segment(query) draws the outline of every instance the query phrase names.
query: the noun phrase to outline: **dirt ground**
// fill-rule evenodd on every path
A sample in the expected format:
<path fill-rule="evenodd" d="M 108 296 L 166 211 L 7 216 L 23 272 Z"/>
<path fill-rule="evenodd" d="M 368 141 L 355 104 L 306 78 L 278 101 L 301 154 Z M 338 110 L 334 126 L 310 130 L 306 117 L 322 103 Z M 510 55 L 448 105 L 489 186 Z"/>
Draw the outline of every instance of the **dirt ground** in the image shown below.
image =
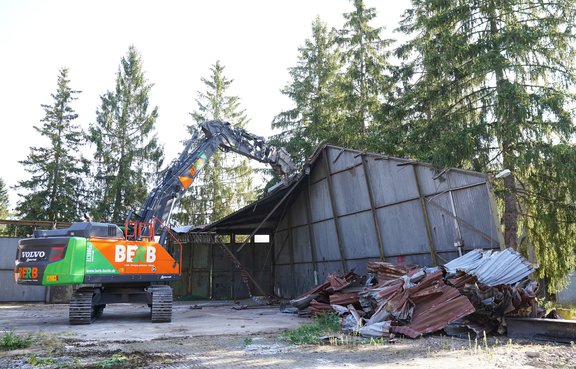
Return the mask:
<path fill-rule="evenodd" d="M 311 322 L 309 318 L 301 318 L 294 314 L 282 312 L 279 305 L 261 306 L 250 301 L 228 302 L 175 302 L 172 322 L 152 324 L 149 320 L 149 309 L 143 305 L 118 304 L 107 307 L 102 318 L 89 325 L 68 326 L 67 305 L 19 304 L 0 304 L 0 336 L 9 331 L 21 337 L 31 336 L 33 343 L 29 348 L 10 351 L 0 351 L 0 369 L 59 368 L 82 368 L 86 369 L 109 368 L 236 368 L 240 369 L 272 368 L 276 369 L 299 368 L 472 368 L 576 368 L 576 345 L 535 342 L 524 340 L 509 340 L 505 337 L 488 337 L 486 341 L 433 335 L 414 340 L 397 337 L 394 343 L 383 339 L 359 342 L 347 337 L 337 340 L 333 339 L 321 345 L 296 346 L 288 343 L 280 337 L 280 333 Z"/>

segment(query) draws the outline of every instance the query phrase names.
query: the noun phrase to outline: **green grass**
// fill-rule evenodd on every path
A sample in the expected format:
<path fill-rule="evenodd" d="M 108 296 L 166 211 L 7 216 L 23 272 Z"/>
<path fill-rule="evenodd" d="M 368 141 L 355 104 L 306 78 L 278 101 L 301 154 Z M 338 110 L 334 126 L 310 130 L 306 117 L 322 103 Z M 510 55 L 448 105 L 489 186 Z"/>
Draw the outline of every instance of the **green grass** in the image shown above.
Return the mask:
<path fill-rule="evenodd" d="M 11 332 L 5 332 L 0 341 L 0 350 L 6 351 L 11 350 L 26 348 L 31 345 L 31 338 L 32 337 L 28 336 L 24 338 L 18 336 Z"/>
<path fill-rule="evenodd" d="M 313 318 L 313 323 L 302 326 L 293 330 L 287 331 L 281 334 L 281 338 L 293 344 L 316 344 L 320 343 L 320 337 L 340 332 L 339 316 L 335 313 L 327 313 Z"/>
<path fill-rule="evenodd" d="M 121 354 L 114 354 L 112 357 L 98 362 L 98 366 L 101 368 L 115 368 L 124 365 L 129 359 L 125 356 Z"/>

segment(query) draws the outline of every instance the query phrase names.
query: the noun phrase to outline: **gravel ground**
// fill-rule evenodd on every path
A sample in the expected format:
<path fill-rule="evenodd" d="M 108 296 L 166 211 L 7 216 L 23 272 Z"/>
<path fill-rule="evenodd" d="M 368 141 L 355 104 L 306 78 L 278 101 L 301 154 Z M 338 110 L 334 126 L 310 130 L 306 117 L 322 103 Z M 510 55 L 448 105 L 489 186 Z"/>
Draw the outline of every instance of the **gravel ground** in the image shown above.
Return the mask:
<path fill-rule="evenodd" d="M 30 336 L 34 342 L 29 348 L 10 351 L 0 351 L 0 369 L 61 368 L 82 368 L 86 369 L 107 368 L 236 368 L 240 369 L 271 368 L 277 369 L 292 368 L 460 368 L 576 368 L 576 345 L 547 343 L 524 340 L 509 340 L 505 337 L 490 337 L 485 341 L 477 342 L 473 340 L 436 335 L 413 340 L 398 337 L 393 343 L 383 339 L 360 342 L 349 337 L 329 340 L 323 344 L 298 346 L 290 344 L 280 337 L 281 332 L 311 322 L 307 319 L 281 313 L 278 307 L 259 307 L 230 302 L 215 304 L 182 303 L 175 307 L 173 322 L 165 324 L 151 324 L 145 314 L 127 306 L 112 309 L 108 315 L 88 326 L 67 326 L 66 321 L 66 307 L 47 305 L 0 305 L 0 334 L 8 331 L 20 336 Z M 25 318 L 35 319 L 41 323 L 32 324 Z"/>

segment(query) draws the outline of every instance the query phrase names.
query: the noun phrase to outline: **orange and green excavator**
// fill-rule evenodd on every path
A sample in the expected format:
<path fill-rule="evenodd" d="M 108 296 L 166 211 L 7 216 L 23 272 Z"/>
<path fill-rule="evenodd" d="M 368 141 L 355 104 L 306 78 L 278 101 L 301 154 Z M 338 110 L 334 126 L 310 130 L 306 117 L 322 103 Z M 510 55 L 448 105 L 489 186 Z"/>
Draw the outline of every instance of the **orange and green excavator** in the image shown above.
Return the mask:
<path fill-rule="evenodd" d="M 180 279 L 182 268 L 182 247 L 178 242 L 168 243 L 167 238 L 171 233 L 168 225 L 173 210 L 205 164 L 218 149 L 235 152 L 270 165 L 279 176 L 286 178 L 296 169 L 286 150 L 267 145 L 263 138 L 249 133 L 226 122 L 214 120 L 201 123 L 188 142 L 177 160 L 161 173 L 157 185 L 150 193 L 141 210 L 137 213 L 128 214 L 122 230 L 116 223 L 74 222 L 69 228 L 48 230 L 35 230 L 33 237 L 20 240 L 17 251 L 15 266 L 15 280 L 17 284 L 53 286 L 75 285 L 69 306 L 69 323 L 74 324 L 89 324 L 101 315 L 107 304 L 118 303 L 146 303 L 150 308 L 152 322 L 170 322 L 172 318 L 172 306 L 173 296 L 170 282 Z"/>

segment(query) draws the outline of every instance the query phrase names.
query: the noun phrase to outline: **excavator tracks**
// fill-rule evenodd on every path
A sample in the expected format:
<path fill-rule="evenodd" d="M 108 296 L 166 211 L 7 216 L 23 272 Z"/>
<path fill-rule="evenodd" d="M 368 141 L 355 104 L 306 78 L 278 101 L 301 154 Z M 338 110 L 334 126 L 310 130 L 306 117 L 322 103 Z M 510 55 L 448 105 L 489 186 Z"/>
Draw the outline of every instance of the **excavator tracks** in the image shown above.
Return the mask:
<path fill-rule="evenodd" d="M 162 285 L 158 286 L 152 286 L 148 288 L 148 292 L 152 294 L 151 315 L 151 322 L 171 322 L 172 316 L 172 309 L 173 297 L 172 288 L 167 285 Z"/>
<path fill-rule="evenodd" d="M 95 294 L 95 289 L 91 288 L 81 288 L 72 294 L 69 306 L 69 321 L 71 325 L 90 324 L 101 314 L 97 314 L 93 307 L 93 298 Z"/>

